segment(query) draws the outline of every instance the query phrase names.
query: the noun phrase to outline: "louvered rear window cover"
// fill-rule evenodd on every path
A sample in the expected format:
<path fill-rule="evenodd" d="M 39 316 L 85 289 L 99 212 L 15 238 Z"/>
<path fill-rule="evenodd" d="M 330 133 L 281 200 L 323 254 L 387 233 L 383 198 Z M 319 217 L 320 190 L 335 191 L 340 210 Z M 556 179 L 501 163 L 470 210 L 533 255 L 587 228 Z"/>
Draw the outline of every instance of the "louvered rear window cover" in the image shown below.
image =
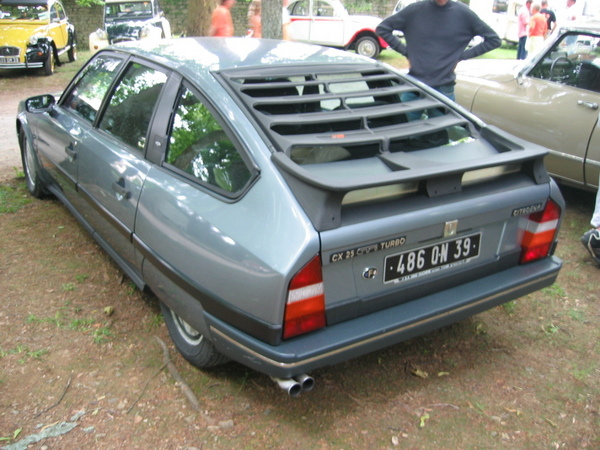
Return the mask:
<path fill-rule="evenodd" d="M 283 152 L 298 163 L 324 162 L 345 159 L 360 159 L 388 152 L 409 151 L 446 145 L 453 139 L 447 130 L 459 130 L 457 139 L 463 139 L 471 135 L 468 121 L 443 103 L 384 66 L 369 64 L 333 64 L 305 65 L 235 69 L 219 72 L 220 76 L 236 94 L 241 102 L 279 151 Z M 317 149 L 322 155 L 314 161 L 306 162 L 306 154 Z"/>

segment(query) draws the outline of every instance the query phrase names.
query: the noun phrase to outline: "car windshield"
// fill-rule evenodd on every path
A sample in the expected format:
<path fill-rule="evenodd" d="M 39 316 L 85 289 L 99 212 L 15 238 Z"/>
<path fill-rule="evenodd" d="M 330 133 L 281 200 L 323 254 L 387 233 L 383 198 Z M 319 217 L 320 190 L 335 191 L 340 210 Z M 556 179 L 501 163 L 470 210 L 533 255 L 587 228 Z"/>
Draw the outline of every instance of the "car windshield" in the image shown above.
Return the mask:
<path fill-rule="evenodd" d="M 46 5 L 34 5 L 28 4 L 26 5 L 1 5 L 0 16 L 1 20 L 48 20 L 48 10 Z"/>
<path fill-rule="evenodd" d="M 113 20 L 127 19 L 143 17 L 152 17 L 152 6 L 151 2 L 145 1 L 143 2 L 132 2 L 112 3 L 106 5 L 106 19 Z"/>

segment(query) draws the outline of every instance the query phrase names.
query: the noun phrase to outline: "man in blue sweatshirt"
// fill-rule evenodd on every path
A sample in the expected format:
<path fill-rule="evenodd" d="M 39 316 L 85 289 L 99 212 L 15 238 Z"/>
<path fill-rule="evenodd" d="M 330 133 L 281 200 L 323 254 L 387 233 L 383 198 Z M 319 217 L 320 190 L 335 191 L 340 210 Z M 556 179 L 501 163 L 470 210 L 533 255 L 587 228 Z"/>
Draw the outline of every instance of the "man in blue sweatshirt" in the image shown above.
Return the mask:
<path fill-rule="evenodd" d="M 454 100 L 455 69 L 458 62 L 481 55 L 500 46 L 501 40 L 497 34 L 471 10 L 463 3 L 452 0 L 423 0 L 409 5 L 381 22 L 376 31 L 394 50 L 407 57 L 410 65 L 409 74 Z M 470 48 L 466 47 L 476 35 L 483 38 L 482 42 Z M 406 41 L 406 45 L 392 32 L 401 30 Z"/>

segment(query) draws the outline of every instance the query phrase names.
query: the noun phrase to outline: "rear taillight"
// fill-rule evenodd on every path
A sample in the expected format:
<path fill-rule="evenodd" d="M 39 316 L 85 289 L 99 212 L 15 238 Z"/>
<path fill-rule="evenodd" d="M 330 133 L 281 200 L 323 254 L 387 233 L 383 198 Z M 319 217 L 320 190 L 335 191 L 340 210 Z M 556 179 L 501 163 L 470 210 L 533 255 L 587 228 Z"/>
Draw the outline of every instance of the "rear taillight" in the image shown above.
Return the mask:
<path fill-rule="evenodd" d="M 525 263 L 549 256 L 556 238 L 561 211 L 560 207 L 553 201 L 549 199 L 544 210 L 530 215 L 525 220 L 521 245 L 522 249 L 520 259 L 520 263 Z"/>
<path fill-rule="evenodd" d="M 286 339 L 324 327 L 326 325 L 324 291 L 321 262 L 321 258 L 317 255 L 293 277 L 289 285 L 286 305 L 284 317 L 283 338 Z"/>

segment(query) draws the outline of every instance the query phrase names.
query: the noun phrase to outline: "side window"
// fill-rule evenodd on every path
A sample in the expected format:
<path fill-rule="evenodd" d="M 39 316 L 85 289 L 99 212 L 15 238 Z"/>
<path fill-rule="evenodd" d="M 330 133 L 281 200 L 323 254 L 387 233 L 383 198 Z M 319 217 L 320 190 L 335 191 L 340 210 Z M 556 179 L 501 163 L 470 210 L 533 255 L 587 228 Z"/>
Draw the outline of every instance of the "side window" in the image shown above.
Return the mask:
<path fill-rule="evenodd" d="M 309 8 L 309 4 L 307 0 L 300 0 L 292 5 L 291 10 L 288 14 L 295 16 L 308 16 Z"/>
<path fill-rule="evenodd" d="M 185 88 L 180 93 L 175 113 L 165 162 L 192 176 L 204 184 L 232 193 L 240 191 L 251 178 L 251 173 L 234 144 L 229 138 L 213 115 L 193 92 Z"/>
<path fill-rule="evenodd" d="M 89 122 L 93 124 L 106 94 L 118 73 L 122 64 L 122 59 L 100 56 L 87 65 L 83 74 L 75 86 L 63 102 L 63 107 Z"/>
<path fill-rule="evenodd" d="M 329 3 L 322 1 L 316 1 L 313 6 L 314 10 L 313 11 L 313 15 L 323 17 L 333 17 L 334 13 L 333 8 Z"/>
<path fill-rule="evenodd" d="M 56 6 L 57 5 L 52 5 L 50 11 L 50 21 L 53 22 L 59 19 L 58 12 Z"/>
<path fill-rule="evenodd" d="M 598 36 L 583 34 L 568 34 L 553 46 L 531 71 L 529 76 L 600 93 L 600 40 Z"/>
<path fill-rule="evenodd" d="M 146 143 L 146 137 L 151 118 L 163 86 L 167 79 L 167 75 L 162 72 L 137 63 L 132 63 L 126 70 L 125 74 L 113 92 L 108 105 L 100 123 L 99 128 L 105 131 L 126 144 L 138 150 L 143 151 Z"/>
<path fill-rule="evenodd" d="M 60 4 L 56 4 L 57 18 L 62 21 L 63 20 L 67 17 L 63 8 Z"/>

